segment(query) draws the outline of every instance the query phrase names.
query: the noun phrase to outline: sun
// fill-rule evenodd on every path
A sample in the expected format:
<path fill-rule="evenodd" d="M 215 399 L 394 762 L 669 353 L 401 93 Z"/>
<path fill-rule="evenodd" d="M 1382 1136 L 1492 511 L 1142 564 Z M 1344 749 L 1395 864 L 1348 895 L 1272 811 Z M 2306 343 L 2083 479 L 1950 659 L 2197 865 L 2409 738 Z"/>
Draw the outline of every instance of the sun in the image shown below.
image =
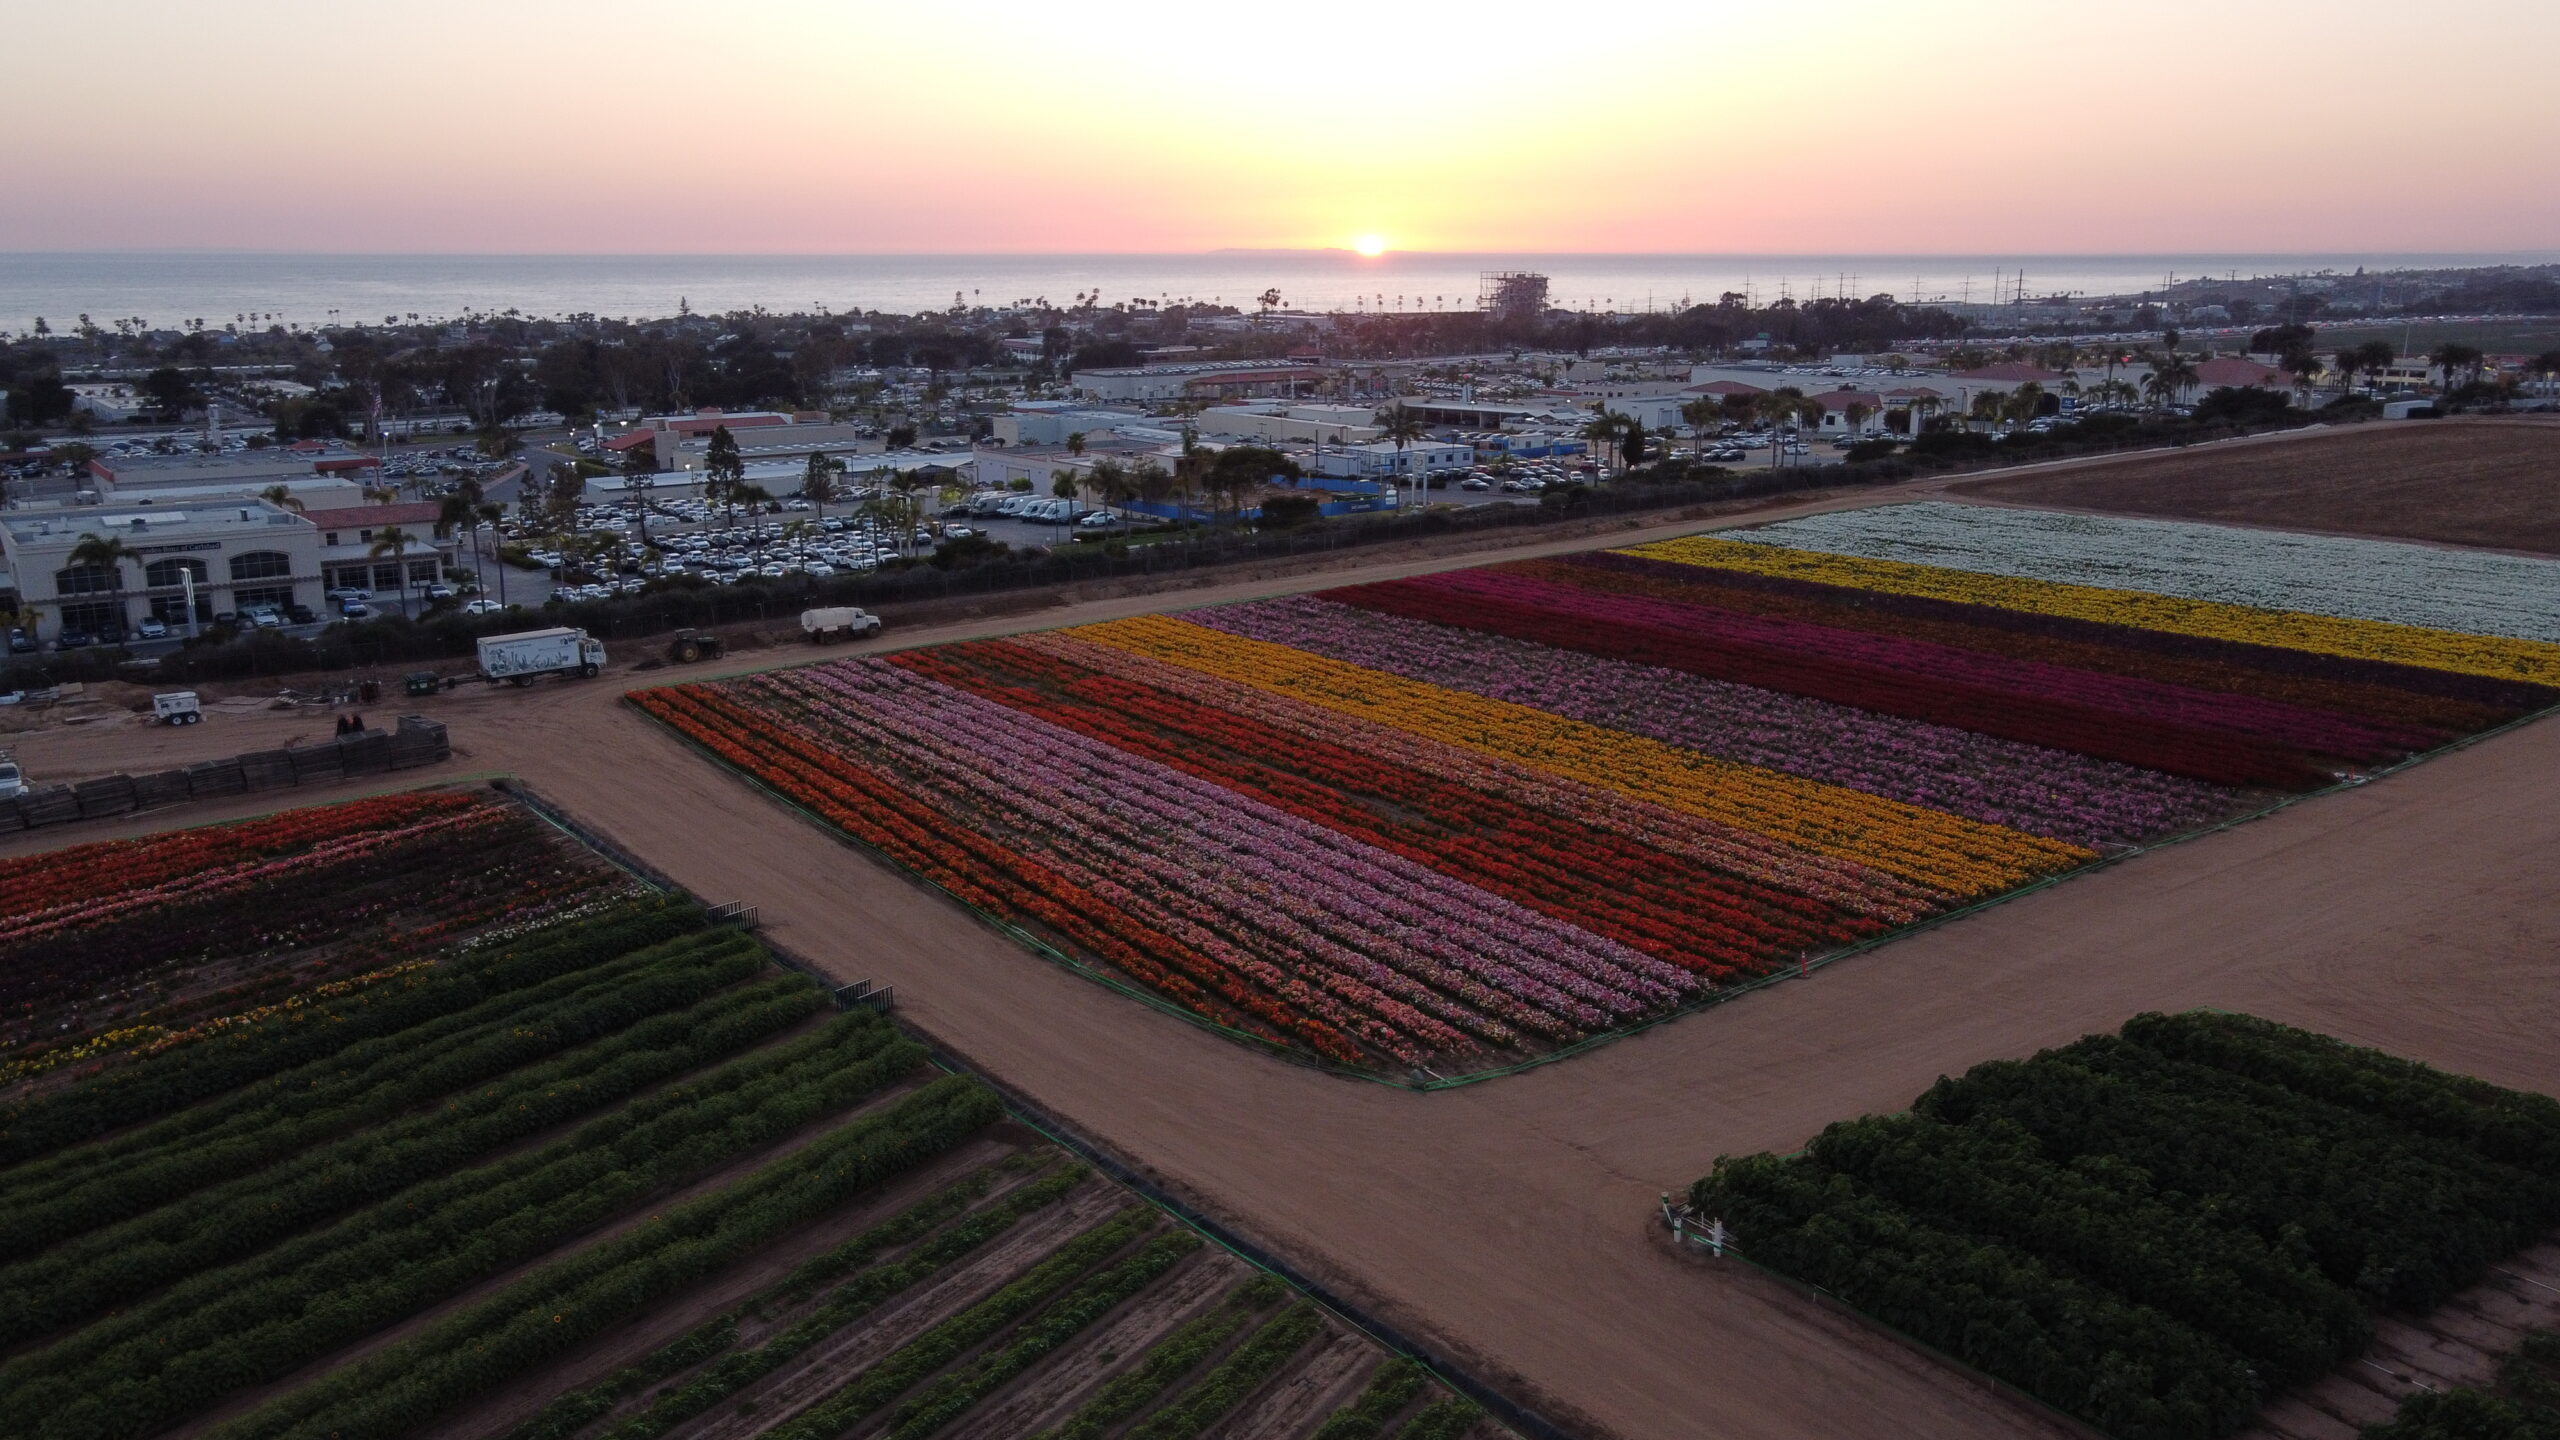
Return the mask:
<path fill-rule="evenodd" d="M 1357 253 L 1365 257 L 1377 257 L 1386 250 L 1387 244 L 1384 238 L 1375 234 L 1364 234 L 1354 241 L 1353 247 Z"/>

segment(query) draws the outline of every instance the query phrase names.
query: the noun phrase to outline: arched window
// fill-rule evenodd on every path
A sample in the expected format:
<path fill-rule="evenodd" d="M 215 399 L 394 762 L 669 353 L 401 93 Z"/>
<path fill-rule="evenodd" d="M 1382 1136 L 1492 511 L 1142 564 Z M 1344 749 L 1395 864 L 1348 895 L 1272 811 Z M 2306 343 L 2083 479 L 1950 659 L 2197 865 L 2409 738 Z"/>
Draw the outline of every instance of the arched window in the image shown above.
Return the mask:
<path fill-rule="evenodd" d="M 94 565 L 79 565 L 65 568 L 55 573 L 56 593 L 65 596 L 109 592 L 118 588 L 118 577 L 106 567 Z"/>
<path fill-rule="evenodd" d="M 235 581 L 289 577 L 291 573 L 291 559 L 286 553 L 273 551 L 252 551 L 233 556 L 229 561 L 230 577 Z"/>
<path fill-rule="evenodd" d="M 209 580 L 208 568 L 201 559 L 169 558 L 152 561 L 146 568 L 146 585 L 151 588 L 176 587 L 183 585 L 187 574 L 191 573 L 199 587 Z"/>

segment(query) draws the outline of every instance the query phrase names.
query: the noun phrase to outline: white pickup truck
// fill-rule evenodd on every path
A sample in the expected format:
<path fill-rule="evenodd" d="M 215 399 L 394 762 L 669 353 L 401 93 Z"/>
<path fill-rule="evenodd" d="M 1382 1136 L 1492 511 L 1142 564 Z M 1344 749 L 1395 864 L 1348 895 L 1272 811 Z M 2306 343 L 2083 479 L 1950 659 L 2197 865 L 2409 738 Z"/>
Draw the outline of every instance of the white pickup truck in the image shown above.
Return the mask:
<path fill-rule="evenodd" d="M 606 660 L 605 647 L 578 628 L 558 627 L 548 629 L 480 638 L 477 644 L 480 672 L 486 680 L 528 685 L 541 674 L 556 674 L 592 677 L 599 673 Z"/>
<path fill-rule="evenodd" d="M 812 642 L 821 643 L 839 637 L 858 638 L 878 633 L 883 625 L 882 619 L 859 607 L 825 607 L 803 611 L 800 620 L 804 632 Z"/>
<path fill-rule="evenodd" d="M 198 694 L 192 691 L 157 693 L 153 697 L 153 711 L 155 722 L 166 725 L 190 725 L 202 722 L 203 715 Z"/>

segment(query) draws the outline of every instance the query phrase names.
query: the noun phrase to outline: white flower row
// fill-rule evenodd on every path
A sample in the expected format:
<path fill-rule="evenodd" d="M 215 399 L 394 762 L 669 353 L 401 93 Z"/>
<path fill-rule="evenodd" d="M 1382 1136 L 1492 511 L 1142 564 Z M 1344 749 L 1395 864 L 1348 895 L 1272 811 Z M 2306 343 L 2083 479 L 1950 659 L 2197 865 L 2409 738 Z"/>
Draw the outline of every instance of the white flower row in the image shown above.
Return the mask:
<path fill-rule="evenodd" d="M 2325 537 L 2183 522 L 2066 514 L 1941 502 L 1918 502 L 1820 514 L 1722 534 L 1722 538 L 2070 584 L 2142 591 L 2264 608 L 2405 624 L 2560 644 L 2560 562 L 2375 540 Z"/>

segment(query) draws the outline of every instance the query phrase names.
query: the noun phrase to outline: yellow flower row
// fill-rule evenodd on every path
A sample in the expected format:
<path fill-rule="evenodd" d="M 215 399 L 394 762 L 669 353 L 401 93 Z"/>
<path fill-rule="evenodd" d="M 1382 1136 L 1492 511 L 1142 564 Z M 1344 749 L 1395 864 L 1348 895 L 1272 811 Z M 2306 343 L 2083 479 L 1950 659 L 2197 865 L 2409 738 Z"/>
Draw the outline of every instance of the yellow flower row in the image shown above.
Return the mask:
<path fill-rule="evenodd" d="M 2162 631 L 2177 634 L 2418 666 L 2538 684 L 2560 684 L 2560 645 L 2498 637 L 2477 636 L 2419 626 L 2267 609 L 2146 592 L 2094 587 L 1695 536 L 1634 546 L 1621 553 L 1657 560 Z"/>
<path fill-rule="evenodd" d="M 2094 853 L 2076 846 L 1833 785 L 1723 760 L 1644 737 L 1329 659 L 1273 643 L 1235 636 L 1169 617 L 1150 616 L 1077 627 L 1065 634 L 1388 725 L 1775 839 L 1794 848 L 1864 864 L 1968 899 L 1990 894 L 2094 860 Z"/>

